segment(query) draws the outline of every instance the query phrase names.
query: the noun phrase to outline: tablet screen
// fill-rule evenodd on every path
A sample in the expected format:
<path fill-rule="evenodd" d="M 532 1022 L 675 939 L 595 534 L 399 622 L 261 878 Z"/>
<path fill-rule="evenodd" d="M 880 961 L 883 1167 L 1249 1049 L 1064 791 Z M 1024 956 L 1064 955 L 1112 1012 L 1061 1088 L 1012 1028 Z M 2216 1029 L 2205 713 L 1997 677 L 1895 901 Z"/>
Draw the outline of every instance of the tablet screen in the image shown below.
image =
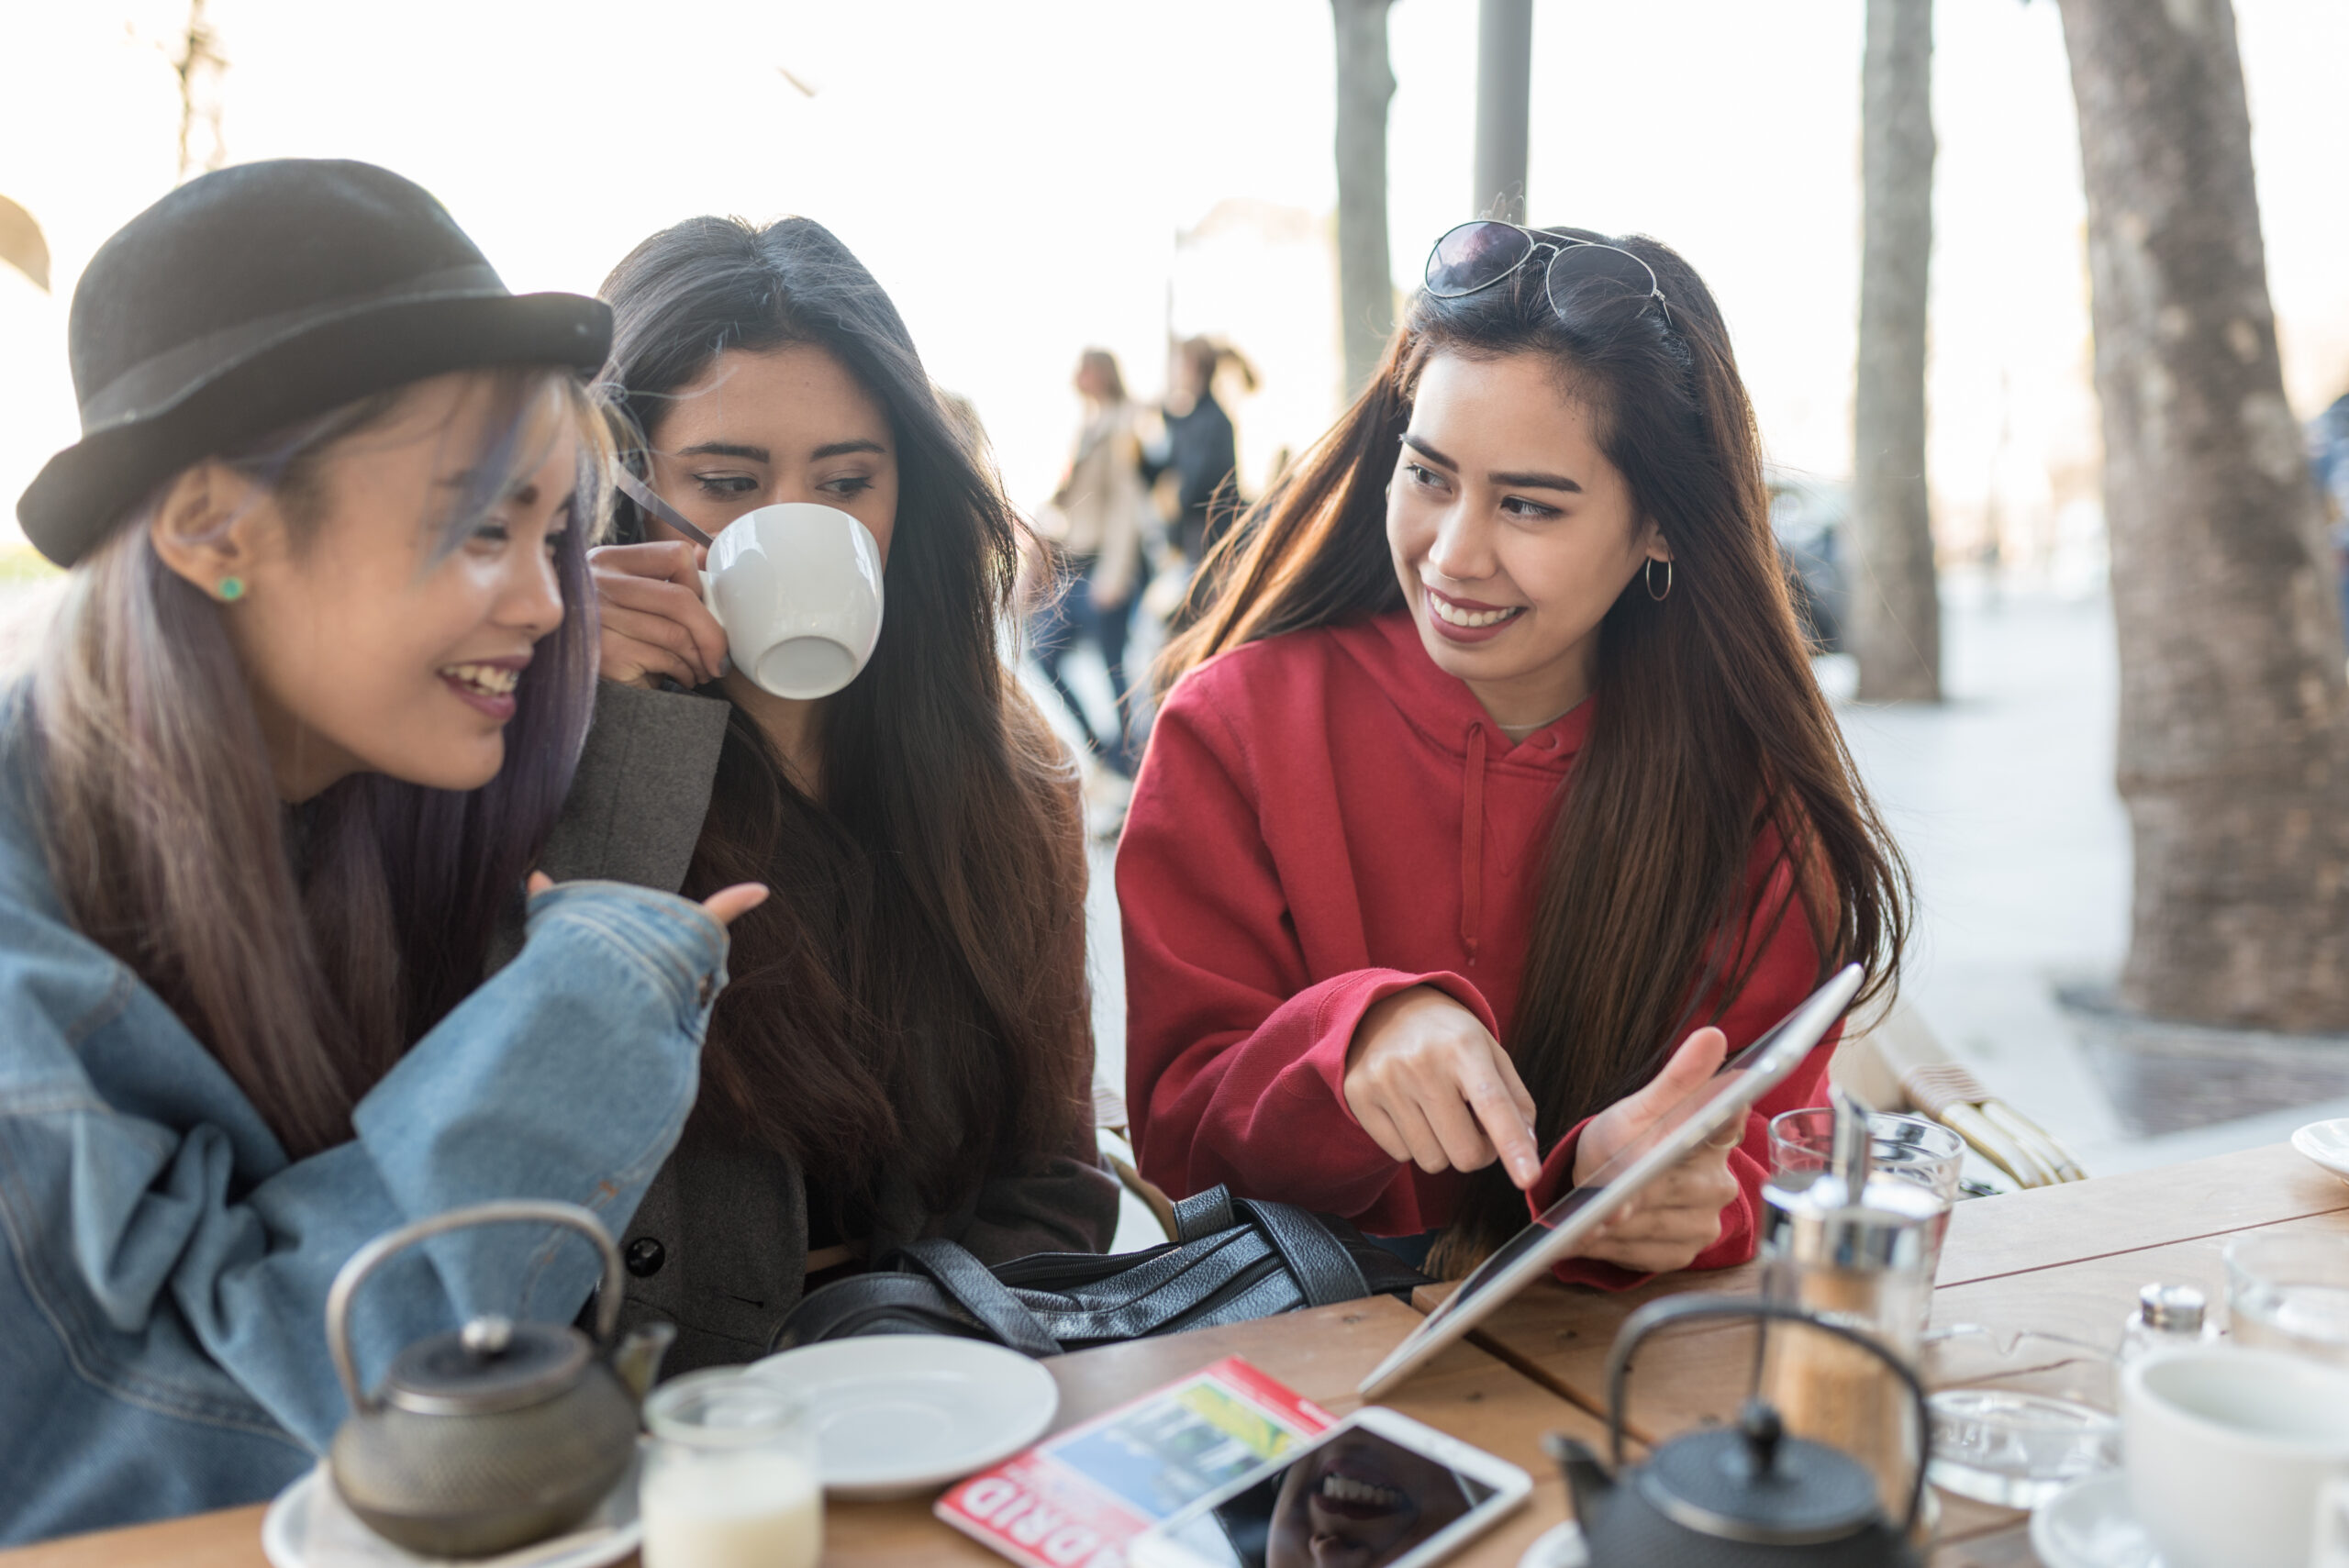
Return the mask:
<path fill-rule="evenodd" d="M 1373 1394 L 1390 1385 L 1421 1358 L 1465 1329 L 1467 1324 L 1575 1250 L 1606 1217 L 1791 1073 L 1847 1008 L 1863 978 L 1858 965 L 1843 968 L 1771 1029 L 1729 1059 L 1705 1084 L 1675 1105 L 1638 1139 L 1619 1151 L 1485 1261 L 1361 1386 Z"/>

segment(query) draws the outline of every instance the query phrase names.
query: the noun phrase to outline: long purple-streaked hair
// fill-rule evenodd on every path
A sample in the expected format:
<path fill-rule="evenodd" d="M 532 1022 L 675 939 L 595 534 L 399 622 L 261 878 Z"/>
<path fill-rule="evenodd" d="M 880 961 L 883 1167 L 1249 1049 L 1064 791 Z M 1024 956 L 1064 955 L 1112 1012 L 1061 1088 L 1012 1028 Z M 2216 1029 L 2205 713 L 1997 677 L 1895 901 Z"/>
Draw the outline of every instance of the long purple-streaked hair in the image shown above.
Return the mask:
<path fill-rule="evenodd" d="M 554 554 L 565 613 L 523 672 L 499 774 L 475 791 L 436 790 L 378 773 L 353 775 L 295 808 L 280 802 L 248 684 L 217 604 L 161 562 L 148 527 L 166 484 L 72 573 L 58 618 L 22 691 L 39 742 L 40 815 L 51 873 L 75 927 L 128 963 L 216 1055 L 295 1158 L 347 1140 L 355 1101 L 484 977 L 493 929 L 514 905 L 565 796 L 593 709 L 597 623 L 585 552 L 605 516 L 610 443 L 578 380 L 564 371 L 478 371 L 495 395 L 467 493 L 441 530 L 435 564 L 464 538 L 518 475 L 543 462 L 550 398 L 580 438 L 576 511 Z M 326 511 L 324 471 L 340 443 L 387 420 L 404 401 L 405 388 L 354 404 L 218 460 L 270 486 L 301 545 Z"/>

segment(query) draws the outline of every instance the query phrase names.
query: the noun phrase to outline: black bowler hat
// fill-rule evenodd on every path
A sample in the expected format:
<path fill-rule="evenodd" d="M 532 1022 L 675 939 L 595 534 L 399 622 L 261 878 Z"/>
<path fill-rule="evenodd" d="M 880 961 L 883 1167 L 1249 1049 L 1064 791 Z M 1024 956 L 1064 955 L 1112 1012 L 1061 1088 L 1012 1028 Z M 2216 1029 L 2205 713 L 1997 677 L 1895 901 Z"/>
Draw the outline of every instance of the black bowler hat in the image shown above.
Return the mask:
<path fill-rule="evenodd" d="M 600 300 L 567 294 L 513 295 L 433 195 L 383 168 L 355 161 L 288 160 L 245 164 L 205 175 L 170 193 L 111 237 L 93 257 L 74 291 L 68 341 L 83 438 L 51 459 L 17 503 L 24 532 L 50 561 L 69 566 L 100 542 L 133 506 L 179 470 L 354 400 L 433 375 L 493 365 L 564 365 L 593 373 L 608 350 L 611 313 Z"/>

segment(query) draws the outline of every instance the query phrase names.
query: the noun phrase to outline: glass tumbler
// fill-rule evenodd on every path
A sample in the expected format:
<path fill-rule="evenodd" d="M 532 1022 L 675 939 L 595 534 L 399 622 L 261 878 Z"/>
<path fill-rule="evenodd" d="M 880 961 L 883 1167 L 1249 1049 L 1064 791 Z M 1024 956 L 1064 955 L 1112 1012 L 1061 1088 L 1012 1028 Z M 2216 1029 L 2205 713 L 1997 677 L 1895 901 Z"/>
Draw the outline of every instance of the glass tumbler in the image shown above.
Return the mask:
<path fill-rule="evenodd" d="M 1926 1187 L 1939 1198 L 1943 1211 L 1929 1231 L 1925 1268 L 1928 1285 L 1936 1276 L 1949 1211 L 1959 1195 L 1965 1144 L 1956 1132 L 1933 1121 L 1915 1116 L 1878 1112 L 1869 1116 L 1874 1176 L 1893 1176 Z M 1828 1169 L 1831 1162 L 1834 1111 L 1832 1106 L 1813 1106 L 1781 1113 L 1770 1122 L 1771 1173 L 1791 1177 Z"/>
<path fill-rule="evenodd" d="M 811 1422 L 803 1406 L 785 1389 L 731 1368 L 685 1374 L 656 1389 L 646 1401 L 645 1420 L 653 1439 L 640 1492 L 643 1568 L 815 1568 L 822 1552 L 822 1495 Z"/>
<path fill-rule="evenodd" d="M 2231 1338 L 2238 1345 L 2274 1350 L 2349 1367 L 2349 1238 L 2310 1233 L 2268 1233 L 2240 1235 L 2228 1241 L 2224 1252 Z"/>

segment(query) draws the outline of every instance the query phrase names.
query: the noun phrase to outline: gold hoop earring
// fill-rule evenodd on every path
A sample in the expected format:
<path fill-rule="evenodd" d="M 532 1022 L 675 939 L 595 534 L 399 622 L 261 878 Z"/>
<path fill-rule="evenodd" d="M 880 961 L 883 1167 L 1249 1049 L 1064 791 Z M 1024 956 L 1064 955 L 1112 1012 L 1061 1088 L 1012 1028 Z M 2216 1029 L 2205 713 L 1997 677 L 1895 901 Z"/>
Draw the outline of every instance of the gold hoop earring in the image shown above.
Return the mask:
<path fill-rule="evenodd" d="M 1652 557 L 1647 562 L 1643 570 L 1643 579 L 1647 593 L 1652 601 L 1660 603 L 1668 598 L 1673 589 L 1673 563 L 1668 558 L 1662 562 L 1666 568 L 1666 576 L 1663 592 L 1657 593 L 1653 575 L 1653 567 L 1659 562 Z"/>

